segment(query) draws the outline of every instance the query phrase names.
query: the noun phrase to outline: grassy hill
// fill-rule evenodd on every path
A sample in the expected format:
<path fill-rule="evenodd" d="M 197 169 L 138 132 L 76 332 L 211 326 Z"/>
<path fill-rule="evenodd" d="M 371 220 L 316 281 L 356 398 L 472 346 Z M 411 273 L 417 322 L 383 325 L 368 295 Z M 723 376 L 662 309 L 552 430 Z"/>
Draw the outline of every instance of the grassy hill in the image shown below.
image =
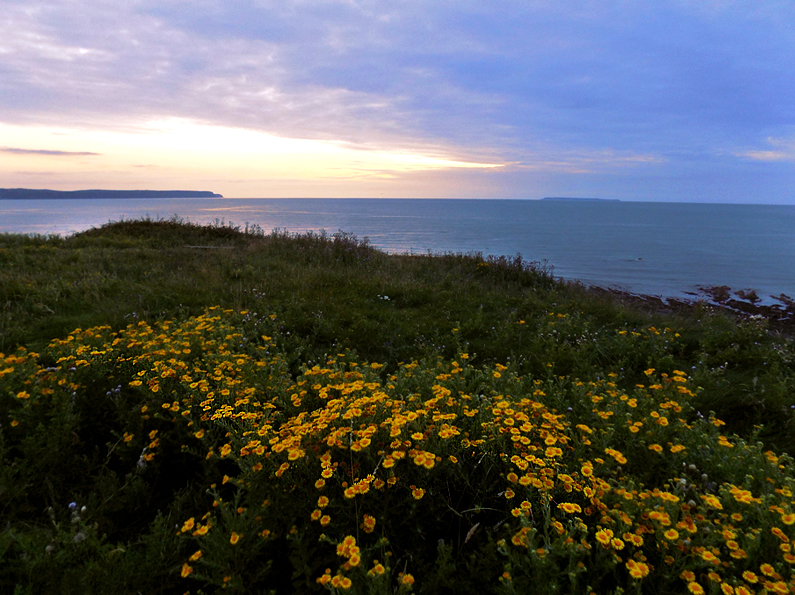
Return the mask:
<path fill-rule="evenodd" d="M 479 254 L 387 255 L 346 233 L 297 235 L 219 225 L 203 227 L 176 221 L 124 221 L 65 238 L 0 235 L 0 505 L 5 523 L 0 542 L 0 585 L 7 592 L 291 592 L 589 592 L 671 593 L 792 588 L 790 540 L 795 538 L 791 445 L 795 442 L 795 346 L 779 322 L 701 304 L 643 305 L 558 280 L 545 267 L 516 258 L 491 258 Z"/>

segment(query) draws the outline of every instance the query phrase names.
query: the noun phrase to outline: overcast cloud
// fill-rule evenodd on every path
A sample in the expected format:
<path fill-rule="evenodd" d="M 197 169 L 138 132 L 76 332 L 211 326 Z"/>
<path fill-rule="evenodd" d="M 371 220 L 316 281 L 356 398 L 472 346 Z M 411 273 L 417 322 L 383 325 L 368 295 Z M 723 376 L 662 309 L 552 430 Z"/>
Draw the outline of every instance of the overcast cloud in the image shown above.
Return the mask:
<path fill-rule="evenodd" d="M 788 1 L 517 1 L 297 1 L 211 0 L 193 1 L 0 1 L 0 124 L 74 126 L 110 131 L 135 129 L 153 120 L 179 118 L 217 126 L 238 127 L 290 138 L 335 141 L 358 149 L 415 151 L 442 158 L 504 164 L 498 171 L 482 171 L 476 185 L 483 196 L 537 197 L 541 194 L 585 193 L 628 199 L 795 203 L 795 3 Z M 53 147 L 37 146 L 18 149 L 53 153 Z"/>

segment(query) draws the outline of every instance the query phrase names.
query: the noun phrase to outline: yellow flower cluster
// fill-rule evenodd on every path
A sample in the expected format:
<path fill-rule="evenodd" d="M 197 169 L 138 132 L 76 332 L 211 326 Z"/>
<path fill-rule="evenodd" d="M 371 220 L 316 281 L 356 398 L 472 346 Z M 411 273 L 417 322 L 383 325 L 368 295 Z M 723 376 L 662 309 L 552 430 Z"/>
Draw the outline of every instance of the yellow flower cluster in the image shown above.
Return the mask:
<path fill-rule="evenodd" d="M 487 478 L 479 495 L 500 521 L 491 524 L 506 534 L 501 554 L 511 566 L 510 581 L 521 580 L 523 569 L 558 560 L 564 569 L 596 564 L 611 568 L 630 586 L 658 577 L 673 577 L 693 593 L 715 590 L 742 593 L 762 588 L 775 593 L 795 587 L 795 499 L 791 460 L 717 433 L 723 422 L 713 418 L 698 421 L 686 403 L 695 390 L 684 372 L 646 370 L 649 385 L 622 386 L 614 373 L 592 383 L 552 375 L 544 380 L 522 376 L 511 366 L 473 367 L 466 353 L 451 362 L 405 362 L 389 372 L 381 365 L 356 362 L 344 352 L 292 376 L 274 328 L 252 337 L 241 332 L 240 314 L 215 309 L 181 323 L 138 324 L 116 333 L 105 327 L 76 332 L 51 346 L 61 366 L 112 366 L 126 375 L 128 387 L 142 395 L 141 417 L 150 440 L 145 456 L 153 456 L 159 445 L 158 430 L 145 424 L 170 422 L 184 430 L 191 447 L 232 470 L 209 491 L 233 490 L 240 502 L 216 496 L 213 508 L 198 523 L 192 516 L 178 532 L 189 540 L 212 539 L 211 526 L 219 527 L 227 548 L 236 545 L 243 534 L 268 539 L 294 531 L 282 519 L 284 511 L 271 511 L 270 497 L 299 510 L 295 490 L 312 491 L 303 518 L 291 519 L 319 539 L 327 533 L 342 536 L 335 551 L 345 561 L 334 576 L 329 568 L 316 582 L 344 591 L 355 586 L 354 580 L 375 580 L 389 572 L 374 556 L 396 523 L 391 510 L 421 519 L 452 511 L 462 518 L 471 510 L 455 510 L 446 493 L 453 480 L 467 486 L 475 478 Z M 12 393 L 22 409 L 51 390 L 72 388 L 60 375 L 31 368 L 29 382 Z M 0 378 L 10 377 L 35 360 L 33 353 L 0 358 Z M 203 547 L 183 565 L 182 576 L 192 576 L 194 564 L 213 565 Z M 399 581 L 410 587 L 415 577 L 404 572 Z M 235 525 L 244 514 L 251 530 Z M 668 330 L 653 330 L 647 336 L 667 336 Z M 380 511 L 377 519 L 361 510 Z M 119 439 L 131 442 L 132 432 Z"/>

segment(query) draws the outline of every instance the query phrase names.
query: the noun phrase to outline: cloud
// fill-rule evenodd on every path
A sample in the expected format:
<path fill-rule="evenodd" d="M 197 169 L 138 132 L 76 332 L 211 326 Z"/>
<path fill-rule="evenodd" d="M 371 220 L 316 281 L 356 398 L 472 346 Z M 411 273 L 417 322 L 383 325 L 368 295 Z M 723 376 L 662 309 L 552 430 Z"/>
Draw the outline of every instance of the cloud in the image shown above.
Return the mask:
<path fill-rule="evenodd" d="M 335 2 L 139 2 L 121 5 L 93 0 L 79 12 L 51 2 L 33 2 L 33 9 L 14 3 L 3 37 L 8 86 L 16 86 L 34 102 L 24 109 L 56 107 L 77 117 L 93 110 L 105 115 L 170 113 L 286 134 L 369 142 L 385 137 L 475 143 L 521 142 L 526 136 L 565 143 L 573 136 L 588 135 L 605 147 L 638 140 L 638 127 L 662 131 L 669 126 L 728 119 L 773 119 L 782 112 L 791 113 L 770 89 L 792 87 L 791 69 L 784 69 L 781 38 L 765 39 L 758 28 L 743 29 L 750 19 L 724 8 L 720 21 L 687 6 L 660 11 L 629 3 L 585 3 L 577 9 L 548 2 L 508 2 L 498 7 L 472 2 Z"/>
<path fill-rule="evenodd" d="M 0 152 L 15 154 L 28 155 L 59 156 L 69 157 L 76 156 L 95 156 L 100 155 L 100 153 L 81 151 L 46 150 L 42 149 L 29 149 L 5 147 L 0 147 Z"/>
<path fill-rule="evenodd" d="M 667 161 L 667 157 L 650 154 L 637 154 L 630 152 L 619 152 L 611 150 L 594 151 L 590 150 L 550 152 L 527 156 L 521 161 L 506 164 L 506 168 L 513 170 L 542 171 L 548 172 L 580 174 L 587 173 L 602 173 L 620 171 L 648 166 L 659 166 Z"/>
<path fill-rule="evenodd" d="M 795 152 L 791 151 L 787 152 L 781 151 L 747 151 L 741 155 L 757 161 L 795 161 Z"/>
<path fill-rule="evenodd" d="M 790 161 L 795 162 L 795 139 L 768 138 L 766 141 L 771 148 L 763 149 L 750 149 L 736 153 L 736 155 L 756 161 L 769 162 L 783 162 Z"/>
<path fill-rule="evenodd" d="M 788 150 L 762 146 L 768 136 L 783 137 L 795 121 L 795 72 L 790 65 L 795 49 L 795 4 L 776 0 L 754 2 L 673 0 L 651 3 L 617 0 L 565 3 L 549 0 L 508 0 L 496 4 L 473 0 L 240 0 L 137 0 L 121 3 L 104 0 L 86 0 L 78 4 L 48 0 L 4 0 L 0 22 L 0 115 L 4 123 L 58 125 L 130 132 L 145 131 L 147 122 L 175 117 L 212 126 L 253 130 L 284 138 L 339 142 L 363 151 L 406 152 L 450 161 L 500 163 L 566 173 L 640 171 L 675 176 L 736 147 L 751 147 L 734 155 L 755 162 L 788 161 Z"/>

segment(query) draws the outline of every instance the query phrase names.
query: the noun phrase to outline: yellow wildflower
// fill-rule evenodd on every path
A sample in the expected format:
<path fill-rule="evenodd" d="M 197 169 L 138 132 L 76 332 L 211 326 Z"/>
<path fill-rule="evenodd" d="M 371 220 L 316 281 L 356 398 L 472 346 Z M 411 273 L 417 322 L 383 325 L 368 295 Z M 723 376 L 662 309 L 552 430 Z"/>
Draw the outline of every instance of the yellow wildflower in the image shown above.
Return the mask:
<path fill-rule="evenodd" d="M 558 508 L 569 514 L 578 513 L 582 513 L 582 508 L 577 503 L 571 503 L 566 502 L 558 504 Z"/>
<path fill-rule="evenodd" d="M 610 543 L 613 537 L 613 532 L 609 529 L 602 529 L 596 533 L 596 539 L 603 545 L 607 547 Z"/>
<path fill-rule="evenodd" d="M 626 564 L 626 566 L 632 578 L 639 579 L 643 578 L 649 574 L 649 568 L 647 564 L 630 559 Z"/>

